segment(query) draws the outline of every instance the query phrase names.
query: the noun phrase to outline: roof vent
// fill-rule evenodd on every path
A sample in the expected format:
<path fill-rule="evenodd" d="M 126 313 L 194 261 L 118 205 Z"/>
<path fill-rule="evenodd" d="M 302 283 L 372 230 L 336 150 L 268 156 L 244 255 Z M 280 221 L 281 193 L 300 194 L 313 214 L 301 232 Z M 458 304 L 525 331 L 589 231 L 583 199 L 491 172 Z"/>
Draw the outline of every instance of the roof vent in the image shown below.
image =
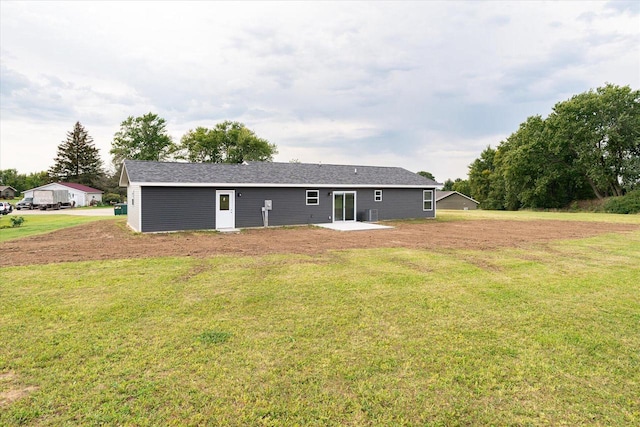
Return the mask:
<path fill-rule="evenodd" d="M 354 174 L 357 174 L 357 168 L 354 168 Z"/>
<path fill-rule="evenodd" d="M 250 164 L 246 161 L 244 161 L 243 160 L 242 165 L 248 165 Z"/>

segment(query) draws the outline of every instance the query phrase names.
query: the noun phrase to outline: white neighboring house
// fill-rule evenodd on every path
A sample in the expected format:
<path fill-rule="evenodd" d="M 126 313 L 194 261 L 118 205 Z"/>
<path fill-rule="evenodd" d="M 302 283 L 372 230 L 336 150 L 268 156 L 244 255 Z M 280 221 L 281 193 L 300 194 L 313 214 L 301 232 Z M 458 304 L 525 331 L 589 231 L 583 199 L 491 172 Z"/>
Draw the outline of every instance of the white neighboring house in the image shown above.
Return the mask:
<path fill-rule="evenodd" d="M 57 183 L 51 183 L 35 188 L 23 191 L 23 197 L 33 197 L 33 192 L 36 190 L 68 190 L 72 205 L 78 207 L 87 206 L 91 205 L 92 201 L 96 201 L 93 203 L 101 203 L 103 191 L 80 184 L 74 183 L 65 183 L 59 182 Z"/>

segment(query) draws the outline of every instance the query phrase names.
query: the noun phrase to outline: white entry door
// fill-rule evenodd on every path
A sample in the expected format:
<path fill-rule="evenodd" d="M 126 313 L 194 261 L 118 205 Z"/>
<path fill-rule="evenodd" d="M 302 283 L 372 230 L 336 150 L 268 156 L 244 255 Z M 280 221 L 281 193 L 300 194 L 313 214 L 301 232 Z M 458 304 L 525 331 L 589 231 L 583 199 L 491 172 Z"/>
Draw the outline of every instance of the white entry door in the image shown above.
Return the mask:
<path fill-rule="evenodd" d="M 216 229 L 224 229 L 235 228 L 235 190 L 216 190 Z"/>

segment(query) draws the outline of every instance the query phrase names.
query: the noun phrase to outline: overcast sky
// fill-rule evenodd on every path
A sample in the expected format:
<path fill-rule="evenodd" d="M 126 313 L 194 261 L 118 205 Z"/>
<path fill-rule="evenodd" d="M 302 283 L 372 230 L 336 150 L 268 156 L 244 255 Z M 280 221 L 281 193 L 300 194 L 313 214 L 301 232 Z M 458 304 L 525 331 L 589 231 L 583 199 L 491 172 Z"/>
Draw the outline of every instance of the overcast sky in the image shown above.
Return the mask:
<path fill-rule="evenodd" d="M 78 120 L 85 126 L 108 167 L 112 138 L 125 118 L 153 112 L 167 120 L 169 133 L 177 143 L 185 132 L 198 126 L 211 127 L 224 120 L 239 121 L 279 147 L 275 160 L 403 167 L 415 172 L 422 170 L 431 171 L 439 181 L 467 177 L 467 167 L 487 145 L 496 146 L 531 115 L 548 116 L 554 104 L 607 82 L 640 89 L 640 2 L 613 1 L 527 2 L 266 2 L 13 2 L 0 0 L 1 87 L 0 124 L 0 169 L 17 169 L 20 174 L 50 169 L 59 145 Z"/>

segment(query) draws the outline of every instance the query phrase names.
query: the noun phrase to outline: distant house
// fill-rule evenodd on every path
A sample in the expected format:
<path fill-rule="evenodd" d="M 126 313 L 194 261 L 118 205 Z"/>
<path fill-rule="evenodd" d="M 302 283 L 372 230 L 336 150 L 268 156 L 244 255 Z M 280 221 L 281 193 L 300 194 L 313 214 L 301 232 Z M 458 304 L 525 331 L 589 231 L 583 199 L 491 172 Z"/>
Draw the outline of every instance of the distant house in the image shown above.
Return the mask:
<path fill-rule="evenodd" d="M 444 191 L 436 190 L 436 204 L 438 209 L 448 210 L 474 210 L 478 208 L 479 202 L 463 194 L 456 191 Z"/>
<path fill-rule="evenodd" d="M 0 186 L 0 198 L 5 199 L 11 199 L 15 198 L 16 194 L 18 193 L 16 189 L 10 186 Z"/>
<path fill-rule="evenodd" d="M 221 230 L 268 225 L 318 224 L 353 221 L 371 221 L 410 218 L 432 218 L 436 216 L 435 188 L 441 184 L 401 168 L 319 164 L 260 162 L 252 162 L 241 164 L 179 163 L 125 160 L 120 179 L 120 186 L 127 187 L 128 212 L 127 223 L 134 231 L 151 232 L 209 229 Z"/>
<path fill-rule="evenodd" d="M 33 197 L 33 192 L 36 190 L 68 190 L 71 203 L 77 207 L 88 206 L 102 202 L 102 191 L 85 185 L 74 183 L 67 183 L 60 182 L 56 183 L 51 183 L 35 188 L 27 190 L 23 192 L 24 197 Z"/>

